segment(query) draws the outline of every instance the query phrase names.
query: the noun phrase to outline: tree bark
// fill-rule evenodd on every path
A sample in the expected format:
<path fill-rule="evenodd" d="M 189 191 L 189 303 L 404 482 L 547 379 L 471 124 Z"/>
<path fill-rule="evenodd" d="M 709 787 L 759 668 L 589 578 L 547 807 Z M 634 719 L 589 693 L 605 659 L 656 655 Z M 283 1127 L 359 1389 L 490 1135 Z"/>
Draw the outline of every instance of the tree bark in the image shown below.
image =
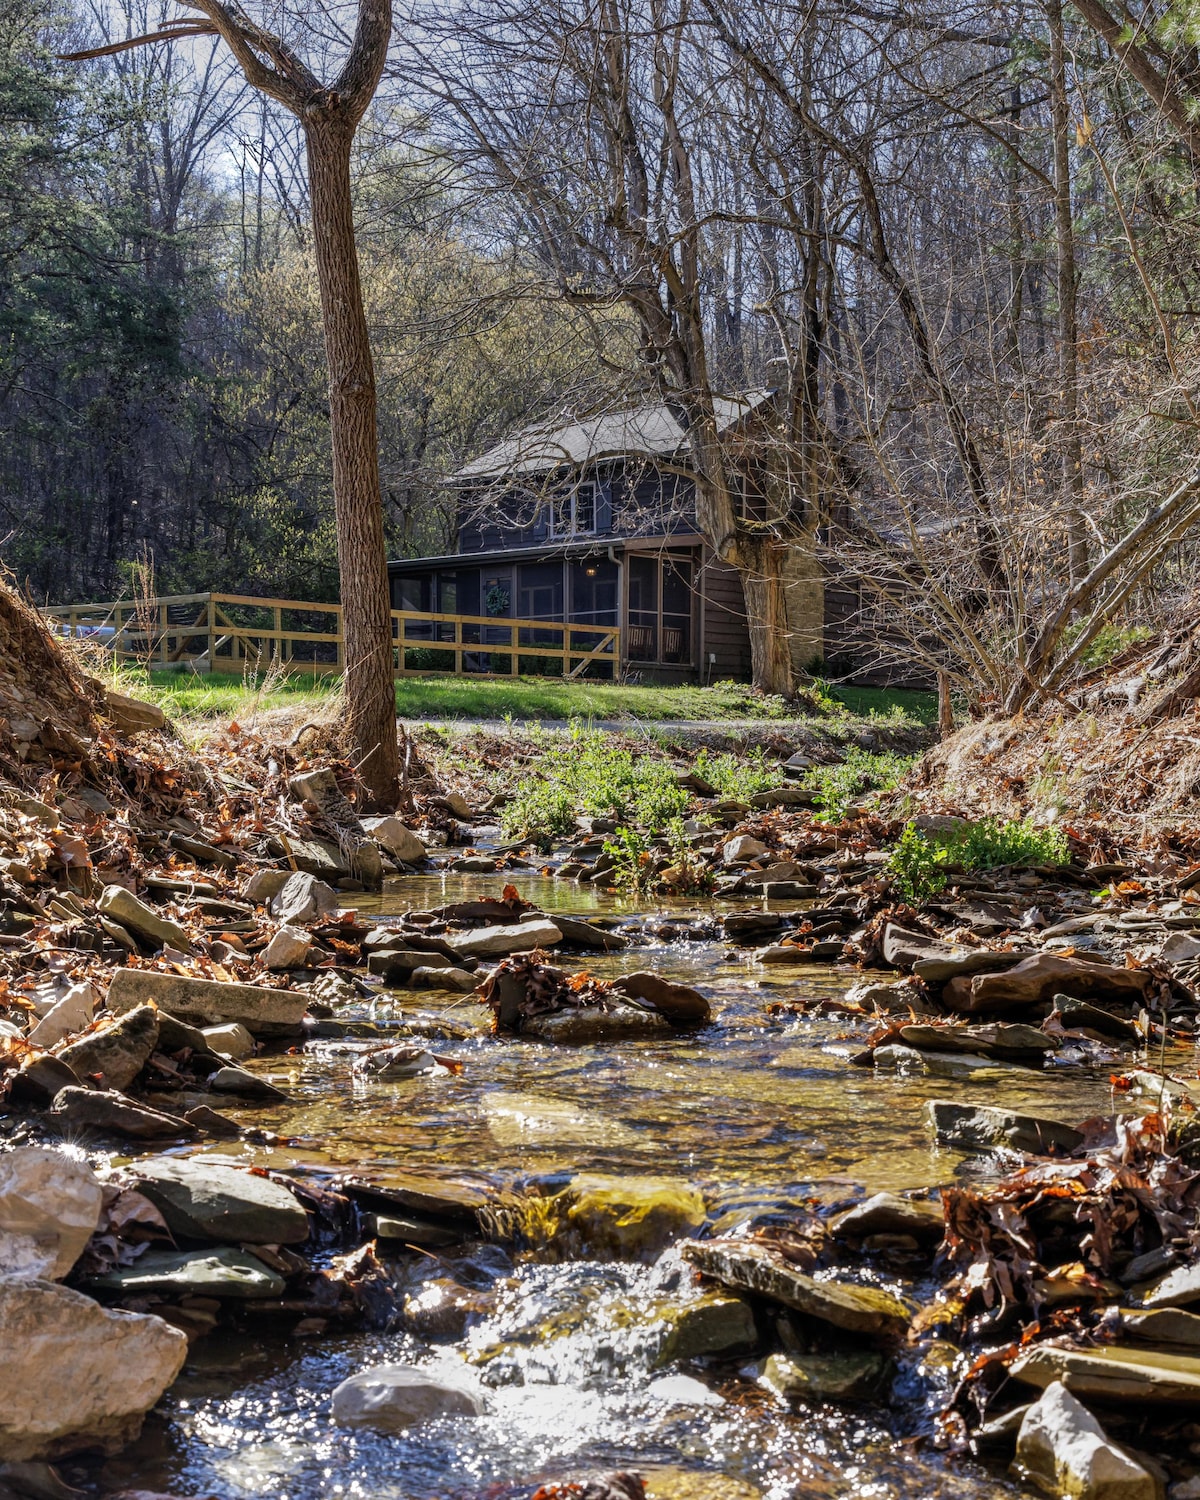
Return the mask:
<path fill-rule="evenodd" d="M 335 113 L 332 118 L 305 120 L 314 245 L 328 367 L 333 473 L 344 640 L 345 735 L 360 757 L 358 771 L 374 807 L 395 807 L 399 766 L 394 687 L 393 650 L 376 427 L 376 385 L 354 231 L 350 165 L 353 125 Z"/>
<path fill-rule="evenodd" d="M 1088 539 L 1084 511 L 1084 485 L 1079 414 L 1078 355 L 1075 246 L 1073 228 L 1069 144 L 1069 105 L 1066 74 L 1062 0 L 1049 0 L 1046 7 L 1050 36 L 1050 83 L 1054 165 L 1059 364 L 1061 391 L 1062 468 L 1069 506 L 1067 520 L 1069 574 L 1072 583 L 1078 582 L 1088 572 Z"/>
<path fill-rule="evenodd" d="M 743 587 L 751 647 L 752 679 L 754 687 L 763 692 L 789 696 L 793 688 L 793 678 L 785 575 L 788 544 L 773 536 L 749 538 L 743 536 L 738 539 L 734 552 Z"/>

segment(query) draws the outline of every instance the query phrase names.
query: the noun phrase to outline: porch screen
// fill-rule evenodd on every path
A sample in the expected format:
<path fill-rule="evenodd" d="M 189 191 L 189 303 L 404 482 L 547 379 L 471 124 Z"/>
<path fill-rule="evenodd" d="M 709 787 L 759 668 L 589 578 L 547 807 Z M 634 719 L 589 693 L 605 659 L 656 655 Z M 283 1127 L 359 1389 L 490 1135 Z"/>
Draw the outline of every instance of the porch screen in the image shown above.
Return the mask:
<path fill-rule="evenodd" d="M 628 659 L 676 665 L 689 665 L 692 660 L 692 590 L 693 566 L 689 558 L 677 556 L 636 555 L 628 558 L 629 596 L 627 653 Z"/>
<path fill-rule="evenodd" d="M 563 564 L 559 563 L 521 565 L 518 569 L 519 593 L 519 617 L 526 619 L 564 620 Z M 521 644 L 561 645 L 561 632 L 533 631 L 521 631 Z"/>

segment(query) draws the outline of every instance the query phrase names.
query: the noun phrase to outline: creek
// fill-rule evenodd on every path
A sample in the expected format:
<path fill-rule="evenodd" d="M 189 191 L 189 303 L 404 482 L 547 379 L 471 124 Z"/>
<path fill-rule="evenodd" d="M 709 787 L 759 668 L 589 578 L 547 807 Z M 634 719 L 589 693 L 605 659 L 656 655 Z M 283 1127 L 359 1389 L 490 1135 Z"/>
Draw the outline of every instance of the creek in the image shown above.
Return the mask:
<path fill-rule="evenodd" d="M 100 1485 L 227 1498 L 365 1496 L 394 1500 L 473 1495 L 547 1471 L 630 1468 L 642 1474 L 654 1500 L 783 1500 L 799 1497 L 951 1497 L 974 1500 L 1024 1493 L 1001 1475 L 903 1440 L 922 1430 L 920 1374 L 901 1359 L 894 1406 L 815 1405 L 788 1410 L 750 1378 L 712 1381 L 707 1402 L 672 1369 L 652 1369 L 654 1304 L 678 1267 L 593 1258 L 584 1232 L 572 1258 L 486 1247 L 472 1258 L 448 1251 L 450 1269 L 481 1292 L 481 1317 L 460 1337 L 430 1345 L 407 1333 L 293 1337 L 216 1334 L 195 1344 L 185 1373 L 151 1417 L 139 1442 L 103 1466 Z M 833 1204 L 865 1193 L 940 1185 L 981 1164 L 932 1148 L 920 1111 L 927 1098 L 952 1096 L 1072 1120 L 1110 1109 L 1108 1076 L 1011 1070 L 965 1085 L 943 1079 L 877 1074 L 850 1064 L 863 1034 L 843 1017 L 770 1016 L 770 1000 L 845 993 L 852 977 L 820 967 L 774 969 L 728 960 L 722 944 L 677 940 L 569 962 L 604 978 L 643 967 L 701 989 L 713 1003 L 714 1021 L 694 1035 L 569 1048 L 478 1035 L 435 1045 L 463 1071 L 388 1083 L 352 1077 L 353 1041 L 320 1040 L 251 1065 L 289 1092 L 288 1103 L 241 1112 L 240 1122 L 288 1140 L 288 1145 L 232 1143 L 225 1153 L 248 1165 L 362 1173 L 385 1185 L 389 1172 L 445 1170 L 507 1189 L 565 1183 L 574 1173 L 674 1178 L 700 1190 L 712 1225 L 723 1229 L 812 1200 Z M 450 1366 L 496 1347 L 501 1353 L 478 1366 L 490 1388 L 487 1416 L 443 1418 L 399 1437 L 343 1430 L 329 1420 L 329 1395 L 341 1379 L 372 1364 L 408 1361 Z M 397 879 L 357 908 L 377 917 L 497 892 L 496 877 L 446 876 Z M 542 910 L 588 916 L 645 916 L 645 905 L 537 875 L 504 877 Z M 391 990 L 338 1017 L 385 1022 L 412 1008 L 482 1024 L 486 1013 L 469 997 Z M 652 903 L 665 916 L 701 911 L 691 902 Z M 416 1278 L 446 1272 L 434 1255 Z M 706 903 L 706 910 L 746 910 L 744 903 Z"/>

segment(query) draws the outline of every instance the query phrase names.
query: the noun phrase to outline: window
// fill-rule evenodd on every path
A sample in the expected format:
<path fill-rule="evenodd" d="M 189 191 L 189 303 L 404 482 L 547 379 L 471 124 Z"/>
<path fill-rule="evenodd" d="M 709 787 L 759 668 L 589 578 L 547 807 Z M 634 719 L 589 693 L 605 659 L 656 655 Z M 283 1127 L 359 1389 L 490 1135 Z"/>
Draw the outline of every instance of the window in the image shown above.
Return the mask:
<path fill-rule="evenodd" d="M 676 556 L 634 555 L 628 558 L 628 618 L 625 653 L 629 660 L 689 666 L 692 660 L 691 639 L 692 634 L 693 568 L 690 558 Z"/>
<path fill-rule="evenodd" d="M 568 494 L 553 498 L 550 503 L 550 536 L 555 537 L 565 537 L 583 534 L 592 534 L 596 531 L 597 487 L 593 482 L 580 483 Z"/>

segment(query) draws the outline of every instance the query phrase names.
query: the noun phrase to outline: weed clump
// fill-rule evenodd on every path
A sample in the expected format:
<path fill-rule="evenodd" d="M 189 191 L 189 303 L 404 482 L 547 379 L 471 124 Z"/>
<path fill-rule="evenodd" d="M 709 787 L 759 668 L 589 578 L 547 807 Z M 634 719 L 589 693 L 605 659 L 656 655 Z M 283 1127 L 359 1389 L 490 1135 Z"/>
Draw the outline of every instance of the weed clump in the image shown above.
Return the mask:
<path fill-rule="evenodd" d="M 875 753 L 856 748 L 849 751 L 842 763 L 826 766 L 815 766 L 807 772 L 802 784 L 814 793 L 818 819 L 827 822 L 841 822 L 846 816 L 849 808 L 857 798 L 870 791 L 890 791 L 895 789 L 915 762 L 915 757 L 889 752 Z"/>
<path fill-rule="evenodd" d="M 930 898 L 945 888 L 953 872 L 1036 865 L 1061 865 L 1069 862 L 1070 855 L 1065 835 L 1058 827 L 1035 827 L 1030 819 L 1004 822 L 990 816 L 961 830 L 925 830 L 909 821 L 889 859 L 888 870 L 901 894 L 912 903 Z"/>

